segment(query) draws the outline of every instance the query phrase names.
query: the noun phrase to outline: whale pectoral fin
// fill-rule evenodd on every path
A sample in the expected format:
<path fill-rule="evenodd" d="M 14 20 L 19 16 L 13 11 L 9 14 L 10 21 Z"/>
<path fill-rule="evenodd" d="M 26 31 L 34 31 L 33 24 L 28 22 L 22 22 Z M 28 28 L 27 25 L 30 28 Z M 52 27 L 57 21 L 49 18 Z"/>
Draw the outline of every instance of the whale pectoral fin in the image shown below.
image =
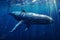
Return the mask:
<path fill-rule="evenodd" d="M 25 31 L 26 31 L 30 28 L 31 24 L 26 24 L 26 26 Z"/>
<path fill-rule="evenodd" d="M 15 26 L 10 32 L 14 32 L 12 31 L 16 30 L 17 27 L 23 23 L 23 20 L 22 20 L 18 22 Z"/>
<path fill-rule="evenodd" d="M 30 29 L 26 27 L 24 31 L 28 31 L 26 30 Z"/>

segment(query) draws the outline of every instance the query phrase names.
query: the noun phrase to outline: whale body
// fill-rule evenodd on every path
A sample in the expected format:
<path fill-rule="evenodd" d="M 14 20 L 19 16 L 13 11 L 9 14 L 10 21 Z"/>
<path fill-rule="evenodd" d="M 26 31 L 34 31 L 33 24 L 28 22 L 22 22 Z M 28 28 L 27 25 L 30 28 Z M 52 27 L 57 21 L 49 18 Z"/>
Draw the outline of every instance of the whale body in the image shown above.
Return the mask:
<path fill-rule="evenodd" d="M 46 15 L 34 13 L 30 12 L 25 12 L 23 9 L 23 12 L 16 11 L 14 12 L 9 13 L 9 15 L 13 16 L 17 21 L 19 21 L 15 26 L 10 32 L 13 32 L 21 23 L 25 23 L 26 25 L 25 31 L 28 30 L 31 24 L 35 24 L 39 25 L 37 24 L 41 25 L 40 24 L 44 25 L 53 23 L 53 21 L 54 21 L 52 17 Z"/>

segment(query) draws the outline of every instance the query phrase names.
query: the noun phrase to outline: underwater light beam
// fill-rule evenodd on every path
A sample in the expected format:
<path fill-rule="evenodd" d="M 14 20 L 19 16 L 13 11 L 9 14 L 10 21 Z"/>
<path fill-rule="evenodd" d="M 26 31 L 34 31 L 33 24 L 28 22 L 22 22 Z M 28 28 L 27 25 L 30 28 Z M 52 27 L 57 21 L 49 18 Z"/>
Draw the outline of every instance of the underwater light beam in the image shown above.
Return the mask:
<path fill-rule="evenodd" d="M 58 18 L 58 22 L 59 24 L 59 19 L 57 7 L 56 0 L 54 0 L 54 5 L 56 10 L 57 20 Z"/>

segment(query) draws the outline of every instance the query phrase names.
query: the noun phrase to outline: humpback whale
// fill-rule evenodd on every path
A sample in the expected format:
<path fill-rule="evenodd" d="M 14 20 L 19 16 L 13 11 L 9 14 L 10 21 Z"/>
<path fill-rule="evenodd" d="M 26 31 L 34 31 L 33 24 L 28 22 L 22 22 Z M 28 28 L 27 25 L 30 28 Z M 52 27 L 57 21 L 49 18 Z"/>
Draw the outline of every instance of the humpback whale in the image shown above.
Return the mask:
<path fill-rule="evenodd" d="M 20 25 L 22 24 L 20 23 L 25 23 L 26 25 L 25 31 L 27 31 L 29 28 L 31 24 L 38 24 L 36 25 L 40 24 L 38 25 L 43 24 L 44 25 L 53 23 L 53 21 L 54 21 L 52 17 L 46 15 L 34 13 L 32 12 L 25 12 L 25 10 L 20 11 L 22 12 L 16 11 L 9 13 L 9 15 L 13 16 L 18 22 L 15 26 L 10 32 L 12 32 Z"/>

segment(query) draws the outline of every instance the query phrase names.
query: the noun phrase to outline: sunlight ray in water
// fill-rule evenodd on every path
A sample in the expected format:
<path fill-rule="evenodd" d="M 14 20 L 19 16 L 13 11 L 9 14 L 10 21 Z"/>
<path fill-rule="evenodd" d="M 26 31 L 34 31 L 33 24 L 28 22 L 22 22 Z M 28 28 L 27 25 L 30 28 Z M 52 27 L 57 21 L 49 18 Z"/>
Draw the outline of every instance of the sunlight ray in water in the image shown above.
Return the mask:
<path fill-rule="evenodd" d="M 46 2 L 46 6 L 48 9 L 47 13 L 50 14 L 48 15 L 52 17 L 53 13 L 52 15 L 54 8 L 54 3 L 53 2 L 55 1 L 49 0 L 45 0 Z"/>
<path fill-rule="evenodd" d="M 46 5 L 48 9 L 49 7 L 48 12 L 51 17 L 52 17 L 53 14 L 56 14 L 58 21 L 59 21 L 58 13 L 57 13 L 57 9 L 56 0 L 44 0 L 46 1 Z M 52 29 L 53 24 L 50 24 L 52 32 L 54 32 L 55 28 L 54 30 L 54 26 Z M 54 13 L 54 12 L 55 12 L 55 13 Z"/>
<path fill-rule="evenodd" d="M 58 23 L 59 25 L 59 19 L 57 7 L 56 0 L 54 0 L 54 4 L 56 12 Z"/>
<path fill-rule="evenodd" d="M 56 23 L 59 24 L 59 18 L 58 13 L 56 0 L 49 0 L 49 3 L 50 7 L 49 5 L 50 9 L 50 13 L 49 11 L 50 15 L 51 16 L 53 17 L 54 14 L 56 17 L 57 18 L 54 17 L 55 20 L 53 20 L 58 22 Z M 54 25 L 56 24 L 50 24 L 52 32 L 55 32 L 54 26 L 55 27 Z M 56 19 L 57 19 L 58 20 L 56 20 Z"/>

